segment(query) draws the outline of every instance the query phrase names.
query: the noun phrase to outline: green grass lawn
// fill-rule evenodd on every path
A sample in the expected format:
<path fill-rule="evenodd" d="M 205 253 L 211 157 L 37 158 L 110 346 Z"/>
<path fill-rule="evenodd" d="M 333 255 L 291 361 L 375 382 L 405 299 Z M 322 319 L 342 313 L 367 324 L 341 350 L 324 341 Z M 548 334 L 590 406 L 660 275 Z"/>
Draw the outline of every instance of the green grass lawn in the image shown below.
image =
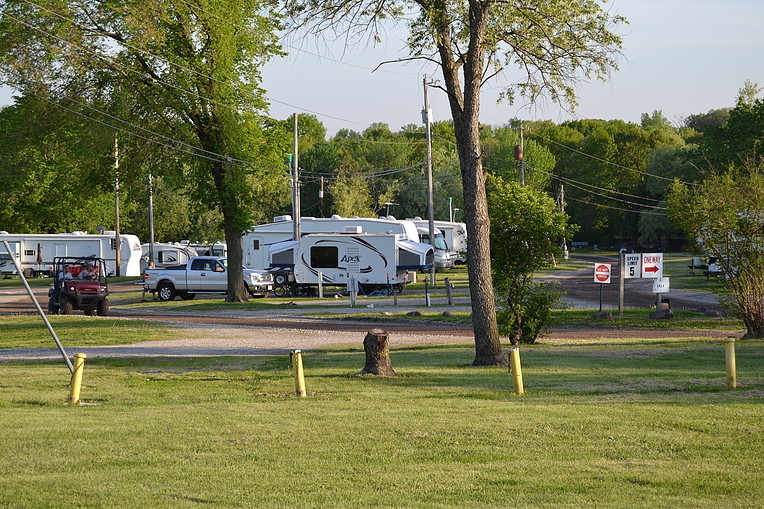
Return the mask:
<path fill-rule="evenodd" d="M 165 324 L 142 320 L 128 320 L 103 317 L 88 317 L 81 315 L 49 315 L 48 319 L 65 348 L 74 348 L 78 346 L 103 346 L 129 344 L 144 341 L 177 339 L 180 334 L 179 329 Z M 0 315 L 0 325 L 2 332 L 0 336 L 0 348 L 55 348 L 55 344 L 46 326 L 37 315 Z"/>
<path fill-rule="evenodd" d="M 0 507 L 387 507 L 422 508 L 470 507 L 759 508 L 764 500 L 764 373 L 764 341 L 746 341 L 737 343 L 738 389 L 726 389 L 723 343 L 699 339 L 555 341 L 521 348 L 526 395 L 515 396 L 506 368 L 470 368 L 474 345 L 394 347 L 391 357 L 397 378 L 354 377 L 365 361 L 361 345 L 304 354 L 308 399 L 296 399 L 287 357 L 226 357 L 187 359 L 87 359 L 81 398 L 98 406 L 64 407 L 70 375 L 62 363 L 0 364 L 0 445 Z"/>

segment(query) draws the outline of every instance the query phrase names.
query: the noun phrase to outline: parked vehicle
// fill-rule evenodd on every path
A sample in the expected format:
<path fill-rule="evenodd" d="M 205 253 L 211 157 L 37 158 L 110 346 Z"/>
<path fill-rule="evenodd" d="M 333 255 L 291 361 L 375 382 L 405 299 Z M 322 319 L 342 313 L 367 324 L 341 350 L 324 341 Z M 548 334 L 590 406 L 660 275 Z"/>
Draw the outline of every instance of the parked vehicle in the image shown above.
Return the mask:
<path fill-rule="evenodd" d="M 394 234 L 405 240 L 416 242 L 420 241 L 416 227 L 411 221 L 400 221 L 393 218 L 372 218 L 344 217 L 337 215 L 327 218 L 303 217 L 300 222 L 301 236 L 317 233 L 342 233 L 349 227 L 360 227 L 362 232 L 371 234 L 384 233 Z M 244 234 L 242 239 L 243 253 L 243 262 L 245 267 L 257 270 L 266 270 L 269 266 L 269 247 L 277 243 L 294 240 L 294 223 L 292 217 L 287 215 L 274 218 L 274 222 L 254 226 Z"/>
<path fill-rule="evenodd" d="M 146 291 L 157 294 L 160 301 L 172 301 L 178 295 L 184 300 L 191 300 L 198 294 L 223 294 L 227 292 L 228 278 L 227 259 L 218 257 L 196 257 L 190 259 L 184 264 L 156 269 L 148 269 L 144 271 L 144 287 Z M 254 297 L 264 297 L 273 290 L 273 281 L 270 273 L 244 269 L 244 281 L 250 295 Z"/>
<path fill-rule="evenodd" d="M 116 274 L 116 233 L 107 231 L 100 234 L 89 234 L 79 231 L 60 234 L 12 234 L 2 231 L 0 235 L 0 240 L 7 240 L 15 257 L 26 277 L 51 276 L 55 273 L 54 261 L 56 257 L 100 258 L 104 260 L 103 272 L 110 276 Z M 136 235 L 120 234 L 120 276 L 140 276 L 141 243 Z M 0 273 L 5 274 L 16 274 L 16 269 L 12 260 L 7 257 L 0 257 Z"/>
<path fill-rule="evenodd" d="M 75 310 L 83 310 L 86 315 L 91 316 L 95 314 L 99 316 L 105 316 L 109 315 L 108 284 L 105 272 L 106 261 L 101 258 L 89 257 L 85 258 L 65 257 L 56 257 L 53 262 L 53 267 L 55 279 L 49 290 L 48 314 L 56 314 L 69 315 Z"/>
<path fill-rule="evenodd" d="M 154 243 L 153 256 L 154 268 L 162 268 L 170 266 L 186 264 L 188 260 L 199 255 L 197 251 L 183 244 L 171 243 Z M 141 259 L 141 272 L 145 271 L 149 266 L 150 250 L 150 244 L 146 243 L 141 245 L 142 256 Z"/>
<path fill-rule="evenodd" d="M 462 222 L 434 221 L 434 227 L 440 230 L 444 237 L 447 248 L 451 253 L 451 259 L 455 265 L 465 264 L 467 261 L 467 241 L 466 224 Z M 429 220 L 424 220 L 420 217 L 416 217 L 412 219 L 406 218 L 412 222 L 419 228 L 429 228 Z"/>
<path fill-rule="evenodd" d="M 433 265 L 433 248 L 428 245 L 400 238 L 396 234 L 378 233 L 337 233 L 309 234 L 296 241 L 287 241 L 271 246 L 269 257 L 278 296 L 288 292 L 300 295 L 319 285 L 319 273 L 322 285 L 346 288 L 353 282 L 357 283 L 360 292 L 369 295 L 388 295 L 396 291 L 400 292 L 407 283 L 414 281 L 416 271 L 430 269 Z"/>
<path fill-rule="evenodd" d="M 430 242 L 429 233 L 429 228 L 418 227 L 417 230 L 419 235 L 420 241 L 425 244 L 433 245 L 434 251 L 434 262 L 436 270 L 440 270 L 449 268 L 453 266 L 453 261 L 451 257 L 452 253 L 447 247 L 443 234 L 439 229 L 435 228 L 434 233 L 434 242 Z"/>

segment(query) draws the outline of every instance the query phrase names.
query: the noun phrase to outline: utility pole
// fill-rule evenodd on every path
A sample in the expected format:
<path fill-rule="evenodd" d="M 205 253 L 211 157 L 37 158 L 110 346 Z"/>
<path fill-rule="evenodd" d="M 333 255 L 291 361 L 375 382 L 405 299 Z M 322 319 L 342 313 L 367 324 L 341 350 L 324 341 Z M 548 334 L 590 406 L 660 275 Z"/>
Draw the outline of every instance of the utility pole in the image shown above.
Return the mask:
<path fill-rule="evenodd" d="M 298 114 L 294 112 L 293 141 L 292 175 L 293 179 L 292 183 L 293 201 L 293 240 L 297 241 L 301 238 L 300 229 L 300 202 L 298 162 Z"/>
<path fill-rule="evenodd" d="M 429 102 L 428 86 L 432 83 L 427 81 L 426 75 L 423 80 L 424 94 L 424 105 L 423 118 L 426 128 L 426 163 L 427 173 L 428 205 L 429 237 L 431 246 L 435 249 L 434 217 L 433 194 L 432 159 L 431 118 L 431 112 Z M 434 264 L 431 270 L 431 282 L 433 289 L 435 286 L 435 268 Z"/>
<path fill-rule="evenodd" d="M 114 155 L 115 159 L 115 238 L 115 260 L 116 268 L 115 273 L 118 278 L 121 274 L 120 273 L 121 258 L 120 253 L 121 246 L 120 237 L 120 220 L 119 197 L 119 152 L 118 139 L 115 135 Z"/>
<path fill-rule="evenodd" d="M 320 210 L 320 214 L 323 219 L 324 215 L 324 178 L 322 175 L 320 178 L 320 187 L 319 194 L 320 204 L 319 206 Z"/>
<path fill-rule="evenodd" d="M 148 196 L 149 219 L 149 262 L 154 262 L 154 246 L 155 242 L 154 235 L 154 225 L 153 202 L 153 178 L 151 172 L 149 172 L 148 177 L 148 190 L 149 198 Z"/>
<path fill-rule="evenodd" d="M 564 215 L 565 211 L 564 184 L 561 184 L 560 188 L 559 199 L 560 212 Z M 564 234 L 563 235 L 561 247 L 563 252 L 563 259 L 568 261 L 569 257 L 569 253 L 566 242 L 566 238 Z"/>
<path fill-rule="evenodd" d="M 520 122 L 519 133 L 520 142 L 519 149 L 519 153 L 518 158 L 520 162 L 520 182 L 521 186 L 525 186 L 524 156 L 524 148 L 523 129 L 522 122 Z"/>

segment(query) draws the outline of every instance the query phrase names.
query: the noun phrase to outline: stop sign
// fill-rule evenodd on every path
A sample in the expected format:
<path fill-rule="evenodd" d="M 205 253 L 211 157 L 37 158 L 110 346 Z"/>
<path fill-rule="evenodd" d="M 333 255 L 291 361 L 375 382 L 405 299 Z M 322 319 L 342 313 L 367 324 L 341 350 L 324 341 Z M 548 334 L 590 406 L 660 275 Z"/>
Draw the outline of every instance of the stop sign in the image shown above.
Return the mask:
<path fill-rule="evenodd" d="M 610 283 L 611 273 L 611 264 L 596 263 L 594 267 L 594 283 Z"/>

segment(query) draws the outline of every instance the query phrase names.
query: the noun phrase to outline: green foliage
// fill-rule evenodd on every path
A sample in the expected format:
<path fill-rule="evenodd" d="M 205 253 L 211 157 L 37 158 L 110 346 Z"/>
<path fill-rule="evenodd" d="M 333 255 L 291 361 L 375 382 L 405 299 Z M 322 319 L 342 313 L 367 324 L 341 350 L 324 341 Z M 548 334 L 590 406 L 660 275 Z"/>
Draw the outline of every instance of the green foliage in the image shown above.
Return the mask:
<path fill-rule="evenodd" d="M 501 332 L 508 335 L 511 342 L 534 343 L 549 317 L 550 309 L 556 306 L 563 293 L 557 286 L 533 282 L 534 272 L 551 264 L 554 256 L 561 253 L 559 243 L 564 235 L 569 235 L 576 229 L 567 224 L 567 216 L 559 211 L 555 202 L 543 192 L 495 177 L 489 177 L 488 183 L 489 209 L 491 220 L 491 248 L 493 281 L 497 297 L 499 327 Z"/>
<path fill-rule="evenodd" d="M 716 257 L 722 270 L 719 276 L 720 282 L 746 324 L 748 337 L 764 338 L 764 243 L 764 160 L 760 160 L 756 166 L 748 166 L 706 179 L 700 186 L 691 188 L 677 181 L 673 186 L 669 198 L 670 213 L 694 241 L 701 253 Z"/>

